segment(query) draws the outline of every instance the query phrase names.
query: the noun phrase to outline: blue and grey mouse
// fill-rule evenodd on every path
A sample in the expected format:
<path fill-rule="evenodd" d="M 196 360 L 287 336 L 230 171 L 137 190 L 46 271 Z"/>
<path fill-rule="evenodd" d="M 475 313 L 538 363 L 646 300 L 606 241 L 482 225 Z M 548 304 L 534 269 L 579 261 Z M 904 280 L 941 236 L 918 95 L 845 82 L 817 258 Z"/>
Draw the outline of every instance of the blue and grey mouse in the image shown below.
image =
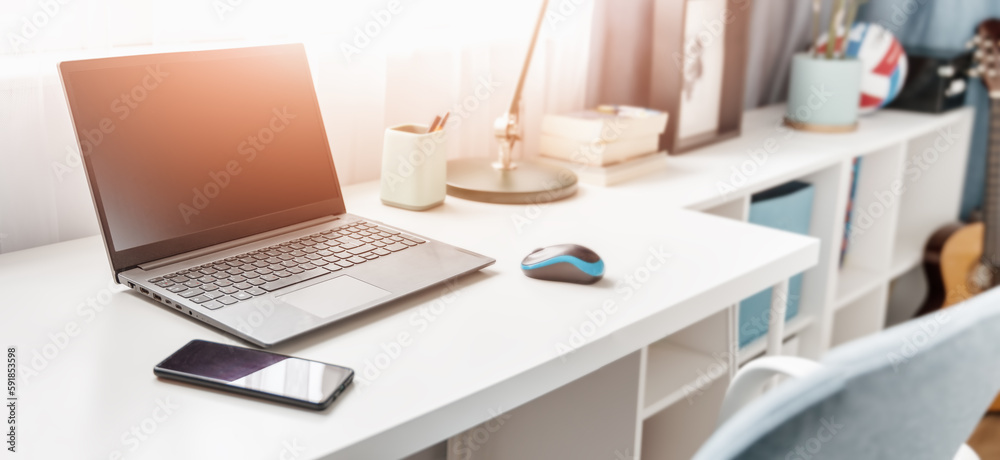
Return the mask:
<path fill-rule="evenodd" d="M 521 267 L 525 275 L 536 279 L 584 284 L 594 284 L 604 276 L 604 263 L 596 253 L 588 248 L 574 244 L 562 244 L 534 250 L 523 259 Z"/>

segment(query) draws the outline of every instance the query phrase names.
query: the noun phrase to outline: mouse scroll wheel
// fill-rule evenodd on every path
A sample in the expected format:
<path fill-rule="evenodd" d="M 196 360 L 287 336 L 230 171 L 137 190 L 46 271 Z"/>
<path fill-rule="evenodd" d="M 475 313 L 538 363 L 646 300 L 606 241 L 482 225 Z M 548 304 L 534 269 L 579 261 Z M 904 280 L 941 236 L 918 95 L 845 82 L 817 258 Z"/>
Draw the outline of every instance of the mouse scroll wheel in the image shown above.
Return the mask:
<path fill-rule="evenodd" d="M 543 250 L 543 248 L 538 248 L 534 250 L 530 253 L 533 254 L 537 253 Z"/>

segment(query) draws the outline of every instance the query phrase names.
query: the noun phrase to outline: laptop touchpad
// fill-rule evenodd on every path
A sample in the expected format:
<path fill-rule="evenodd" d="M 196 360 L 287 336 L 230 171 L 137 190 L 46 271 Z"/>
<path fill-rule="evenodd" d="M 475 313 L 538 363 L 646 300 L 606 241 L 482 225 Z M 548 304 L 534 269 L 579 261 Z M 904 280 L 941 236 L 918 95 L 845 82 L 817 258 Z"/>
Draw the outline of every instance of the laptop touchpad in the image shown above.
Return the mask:
<path fill-rule="evenodd" d="M 388 296 L 390 292 L 349 276 L 345 275 L 334 279 L 320 283 L 280 296 L 281 300 L 321 318 L 329 317 L 368 303 L 383 297 Z"/>

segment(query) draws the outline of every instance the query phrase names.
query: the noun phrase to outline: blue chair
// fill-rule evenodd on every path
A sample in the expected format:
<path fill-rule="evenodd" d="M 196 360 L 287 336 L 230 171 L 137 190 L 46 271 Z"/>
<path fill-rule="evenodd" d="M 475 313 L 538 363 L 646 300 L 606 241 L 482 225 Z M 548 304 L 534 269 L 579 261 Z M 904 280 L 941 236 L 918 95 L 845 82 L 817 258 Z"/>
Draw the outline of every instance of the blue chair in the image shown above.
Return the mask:
<path fill-rule="evenodd" d="M 977 459 L 975 453 L 964 444 L 1000 389 L 1000 289 L 994 289 L 966 302 L 833 349 L 818 363 L 796 357 L 765 357 L 747 364 L 735 377 L 724 400 L 719 428 L 693 457 L 698 460 L 755 459 L 808 460 L 837 459 Z M 792 377 L 745 407 L 741 407 L 779 374 Z"/>

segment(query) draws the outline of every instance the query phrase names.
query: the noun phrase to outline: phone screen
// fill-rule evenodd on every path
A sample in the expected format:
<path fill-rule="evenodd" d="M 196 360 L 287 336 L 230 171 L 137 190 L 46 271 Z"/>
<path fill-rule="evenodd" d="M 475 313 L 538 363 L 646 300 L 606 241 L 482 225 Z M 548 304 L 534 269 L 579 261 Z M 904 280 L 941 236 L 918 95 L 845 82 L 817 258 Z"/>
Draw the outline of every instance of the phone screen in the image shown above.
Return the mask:
<path fill-rule="evenodd" d="M 226 387 L 240 393 L 258 394 L 262 393 L 284 399 L 298 400 L 311 405 L 327 405 L 350 382 L 354 372 L 348 368 L 246 348 L 198 340 L 193 340 L 155 367 L 155 373 L 163 377 L 175 378 L 193 383 L 207 383 L 214 387 Z"/>

